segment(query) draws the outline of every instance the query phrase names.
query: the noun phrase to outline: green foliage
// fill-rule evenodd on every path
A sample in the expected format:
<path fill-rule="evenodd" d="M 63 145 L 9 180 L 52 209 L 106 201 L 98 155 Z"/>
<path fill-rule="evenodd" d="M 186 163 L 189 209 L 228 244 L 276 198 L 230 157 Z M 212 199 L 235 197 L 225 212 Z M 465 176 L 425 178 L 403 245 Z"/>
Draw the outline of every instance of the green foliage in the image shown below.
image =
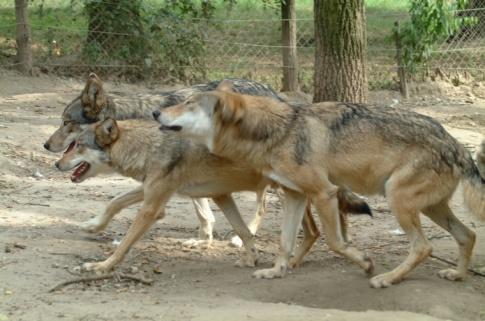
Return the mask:
<path fill-rule="evenodd" d="M 93 0 L 88 0 L 85 4 L 85 9 L 88 19 L 88 33 L 83 53 L 91 60 L 98 61 L 108 56 L 114 60 L 119 60 L 124 63 L 133 64 L 138 64 L 143 61 L 147 46 L 142 15 L 142 4 L 141 0 L 121 0 L 115 1 Z"/>
<path fill-rule="evenodd" d="M 204 58 L 206 49 L 201 25 L 198 20 L 194 21 L 199 16 L 206 17 L 211 15 L 211 8 L 202 6 L 197 8 L 192 1 L 167 1 L 165 6 L 161 8 L 158 12 L 148 14 L 145 20 L 150 34 L 150 50 L 146 60 L 147 66 L 153 66 L 162 71 L 165 76 L 169 76 L 182 81 L 188 82 L 205 78 Z"/>
<path fill-rule="evenodd" d="M 476 23 L 476 18 L 457 15 L 457 10 L 465 9 L 467 4 L 468 0 L 458 0 L 454 1 L 446 0 L 412 0 L 409 12 L 411 20 L 402 27 L 399 34 L 403 48 L 403 56 L 405 66 L 409 73 L 414 73 L 418 65 L 428 61 L 436 44 L 445 40 L 464 27 Z"/>
<path fill-rule="evenodd" d="M 205 77 L 204 59 L 205 55 L 205 48 L 203 29 L 209 24 L 216 8 L 213 1 L 207 0 L 198 1 L 186 0 L 165 0 L 157 9 L 140 0 L 122 0 L 116 1 L 94 0 L 88 0 L 85 5 L 85 9 L 88 19 L 88 34 L 83 52 L 85 56 L 97 63 L 107 60 L 111 63 L 114 61 L 118 63 L 142 66 L 139 76 L 156 76 L 161 75 L 188 82 L 200 79 Z M 223 0 L 227 4 L 233 4 L 236 0 Z"/>

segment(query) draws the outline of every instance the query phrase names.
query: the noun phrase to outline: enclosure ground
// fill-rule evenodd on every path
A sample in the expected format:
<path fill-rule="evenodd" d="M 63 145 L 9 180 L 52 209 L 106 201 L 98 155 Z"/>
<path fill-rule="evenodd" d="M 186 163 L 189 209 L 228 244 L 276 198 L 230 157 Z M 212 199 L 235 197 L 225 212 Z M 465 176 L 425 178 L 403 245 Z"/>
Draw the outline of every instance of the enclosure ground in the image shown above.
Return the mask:
<path fill-rule="evenodd" d="M 80 92 L 83 84 L 79 81 L 49 77 L 26 78 L 3 70 L 0 84 L 0 320 L 302 320 L 485 320 L 485 278 L 471 275 L 465 282 L 450 282 L 437 278 L 437 271 L 448 266 L 440 261 L 428 259 L 409 275 L 404 282 L 384 290 L 371 289 L 363 272 L 348 261 L 328 251 L 323 238 L 314 247 L 302 266 L 280 280 L 258 280 L 251 278 L 252 268 L 237 268 L 232 266 L 240 253 L 239 249 L 229 246 L 230 228 L 220 211 L 214 206 L 216 218 L 216 240 L 210 249 L 183 247 L 182 242 L 197 235 L 197 221 L 189 199 L 176 197 L 169 202 L 166 220 L 156 224 L 134 247 L 118 269 L 126 273 L 142 273 L 155 281 L 151 287 L 128 281 L 108 280 L 71 285 L 53 293 L 48 293 L 49 289 L 60 282 L 77 277 L 77 266 L 86 261 L 104 259 L 114 248 L 113 242 L 122 238 L 138 208 L 133 206 L 115 218 L 104 233 L 97 235 L 85 234 L 76 225 L 100 212 L 111 198 L 136 186 L 135 181 L 117 176 L 95 178 L 78 185 L 69 182 L 69 173 L 58 172 L 52 164 L 60 156 L 43 150 L 42 144 L 58 126 L 63 107 Z M 405 103 L 394 101 L 399 96 L 393 92 L 371 93 L 374 100 L 402 105 L 437 118 L 461 141 L 473 150 L 480 142 L 485 128 L 485 104 L 479 88 L 451 87 L 434 91 L 421 86 L 421 98 Z M 378 273 L 391 269 L 405 258 L 408 245 L 405 236 L 394 234 L 397 224 L 383 198 L 373 197 L 368 199 L 376 217 L 350 217 L 353 243 L 375 259 Z M 257 244 L 261 252 L 260 267 L 269 267 L 277 250 L 280 216 L 278 199 L 270 194 L 268 214 L 257 237 Z M 473 262 L 475 268 L 485 267 L 485 225 L 472 219 L 465 209 L 458 192 L 452 203 L 453 210 L 465 223 L 477 232 L 477 242 Z M 434 247 L 434 254 L 452 260 L 456 259 L 457 249 L 451 237 L 423 217 L 423 226 Z M 255 196 L 250 193 L 236 194 L 237 202 L 246 220 L 250 218 L 255 208 Z M 107 83 L 107 90 L 124 93 L 149 92 L 160 88 L 150 90 L 142 86 Z"/>

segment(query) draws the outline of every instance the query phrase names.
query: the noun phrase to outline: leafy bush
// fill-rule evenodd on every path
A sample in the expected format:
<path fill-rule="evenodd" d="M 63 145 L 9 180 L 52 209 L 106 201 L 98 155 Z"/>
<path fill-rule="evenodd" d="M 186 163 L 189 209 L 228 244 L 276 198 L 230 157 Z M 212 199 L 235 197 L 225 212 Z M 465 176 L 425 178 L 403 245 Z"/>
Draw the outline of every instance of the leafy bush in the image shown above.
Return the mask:
<path fill-rule="evenodd" d="M 85 2 L 85 9 L 88 19 L 88 33 L 83 52 L 87 58 L 96 61 L 103 60 L 103 58 L 108 58 L 128 64 L 139 64 L 143 62 L 147 47 L 146 34 L 144 30 L 144 26 L 142 12 L 142 0 L 121 0 L 115 1 L 93 0 L 89 0 Z"/>
<path fill-rule="evenodd" d="M 401 42 L 403 46 L 403 56 L 406 69 L 413 74 L 416 70 L 417 65 L 424 63 L 431 57 L 435 44 L 444 41 L 462 28 L 476 23 L 476 18 L 468 16 L 461 16 L 457 15 L 457 10 L 465 9 L 469 0 L 458 0 L 454 1 L 444 0 L 412 0 L 409 12 L 410 13 L 411 21 L 405 24 L 400 31 Z"/>
<path fill-rule="evenodd" d="M 211 23 L 205 17 L 211 15 L 214 8 L 209 6 L 203 2 L 200 8 L 195 6 L 194 1 L 167 1 L 165 5 L 158 11 L 152 14 L 148 14 L 145 21 L 150 34 L 150 50 L 146 60 L 147 66 L 152 66 L 162 72 L 165 76 L 169 76 L 186 82 L 195 81 L 205 78 L 205 70 L 204 59 L 206 48 L 204 41 L 204 36 L 202 28 L 205 23 Z M 199 16 L 204 18 L 199 20 Z"/>

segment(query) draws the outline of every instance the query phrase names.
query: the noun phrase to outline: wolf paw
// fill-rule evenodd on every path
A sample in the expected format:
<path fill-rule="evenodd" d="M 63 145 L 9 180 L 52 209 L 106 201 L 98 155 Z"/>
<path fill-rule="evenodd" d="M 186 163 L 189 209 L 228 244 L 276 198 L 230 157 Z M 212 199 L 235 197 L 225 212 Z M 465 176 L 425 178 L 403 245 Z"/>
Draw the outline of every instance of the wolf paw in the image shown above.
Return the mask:
<path fill-rule="evenodd" d="M 97 274 L 101 274 L 110 270 L 111 268 L 107 262 L 105 261 L 101 262 L 87 262 L 82 265 L 82 269 L 86 271 L 93 271 L 97 273 Z"/>
<path fill-rule="evenodd" d="M 212 243 L 212 239 L 204 239 L 202 240 L 190 239 L 188 240 L 183 242 L 181 246 L 193 248 L 198 248 L 198 247 L 206 249 L 210 247 Z"/>
<path fill-rule="evenodd" d="M 257 258 L 253 256 L 247 254 L 235 262 L 235 266 L 238 267 L 255 267 L 257 263 Z"/>
<path fill-rule="evenodd" d="M 82 230 L 89 233 L 97 233 L 105 229 L 106 225 L 107 224 L 103 224 L 102 219 L 98 217 L 95 217 L 87 221 L 80 223 L 79 225 Z"/>
<path fill-rule="evenodd" d="M 391 286 L 394 282 L 392 275 L 389 273 L 385 273 L 376 276 L 370 279 L 370 283 L 371 287 L 376 288 L 386 288 Z"/>
<path fill-rule="evenodd" d="M 453 281 L 461 281 L 463 280 L 465 276 L 461 273 L 454 269 L 445 269 L 439 271 L 438 274 L 441 278 Z"/>
<path fill-rule="evenodd" d="M 230 241 L 230 245 L 234 247 L 239 248 L 243 246 L 243 243 L 240 237 L 236 235 L 237 236 L 232 237 Z"/>
<path fill-rule="evenodd" d="M 364 266 L 364 270 L 368 276 L 373 275 L 375 268 L 374 262 L 372 258 L 371 258 L 366 255 L 364 257 L 364 262 L 368 264 L 367 265 L 365 268 Z"/>
<path fill-rule="evenodd" d="M 279 265 L 281 266 L 276 266 L 272 268 L 268 269 L 262 269 L 257 271 L 253 273 L 253 277 L 257 278 L 258 279 L 266 279 L 281 278 L 285 276 L 287 270 L 287 266 L 285 265 Z"/>

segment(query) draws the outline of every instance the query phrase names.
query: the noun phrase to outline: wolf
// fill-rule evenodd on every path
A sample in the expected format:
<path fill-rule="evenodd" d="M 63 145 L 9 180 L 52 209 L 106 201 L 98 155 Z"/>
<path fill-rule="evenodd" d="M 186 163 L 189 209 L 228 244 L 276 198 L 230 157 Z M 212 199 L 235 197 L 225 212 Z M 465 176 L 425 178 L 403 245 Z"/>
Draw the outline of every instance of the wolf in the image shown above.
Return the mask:
<path fill-rule="evenodd" d="M 137 95 L 133 98 L 113 98 L 104 88 L 102 80 L 94 73 L 90 73 L 85 86 L 80 95 L 66 106 L 62 114 L 62 121 L 61 125 L 44 144 L 44 148 L 52 152 L 70 151 L 74 144 L 77 137 L 85 125 L 109 118 L 122 120 L 127 119 L 152 119 L 152 113 L 154 109 L 166 107 L 181 102 L 194 93 L 214 90 L 222 81 L 213 81 L 206 84 L 201 84 L 179 90 L 163 92 L 157 95 Z M 207 200 L 203 199 L 194 199 L 193 202 L 200 224 L 198 241 L 189 240 L 187 244 L 194 245 L 204 244 L 211 245 L 213 224 L 215 220 Z M 271 87 L 253 81 L 241 79 L 227 79 L 226 81 L 234 91 L 254 95 L 267 96 L 282 100 Z M 259 223 L 258 219 L 265 213 L 264 203 L 266 195 L 263 190 L 257 196 L 257 214 L 249 227 L 255 232 Z M 88 232 L 97 232 L 103 229 L 106 224 L 101 224 L 100 217 L 96 217 L 81 224 L 81 228 Z"/>
<path fill-rule="evenodd" d="M 205 144 L 213 154 L 243 163 L 296 194 L 286 198 L 288 203 L 283 223 L 280 254 L 273 268 L 260 271 L 259 277 L 271 278 L 284 275 L 295 240 L 295 236 L 307 195 L 315 206 L 324 227 L 329 248 L 355 262 L 369 274 L 373 272 L 374 264 L 368 256 L 344 242 L 339 225 L 336 193 L 337 187 L 344 187 L 361 194 L 384 194 L 390 208 L 410 241 L 410 250 L 407 259 L 392 271 L 370 278 L 370 285 L 375 288 L 387 287 L 399 282 L 416 266 L 431 254 L 432 248 L 422 231 L 419 213 L 421 212 L 450 233 L 458 243 L 459 251 L 457 269 L 439 270 L 439 276 L 449 280 L 461 280 L 465 278 L 475 242 L 476 234 L 456 218 L 448 204 L 459 182 L 462 182 L 465 202 L 473 214 L 480 219 L 485 220 L 485 192 L 483 180 L 469 152 L 434 119 L 414 112 L 381 106 L 334 102 L 323 102 L 300 108 L 269 98 L 248 96 L 230 92 L 222 86 L 218 90 L 194 95 L 181 104 L 163 109 L 158 118 L 162 131 L 169 131 Z"/>
<path fill-rule="evenodd" d="M 78 184 L 88 178 L 107 171 L 116 172 L 140 181 L 142 185 L 122 196 L 114 199 L 97 221 L 99 225 L 105 226 L 117 213 L 128 206 L 143 201 L 141 208 L 121 243 L 110 258 L 102 262 L 85 264 L 86 269 L 101 272 L 112 268 L 121 261 L 132 244 L 145 233 L 158 217 L 164 217 L 164 205 L 175 192 L 192 197 L 211 197 L 223 211 L 237 234 L 242 240 L 247 252 L 246 257 L 237 262 L 238 265 L 254 266 L 257 258 L 253 237 L 254 233 L 244 223 L 230 194 L 233 192 L 245 190 L 259 192 L 265 189 L 269 182 L 264 176 L 243 165 L 237 165 L 233 162 L 211 154 L 205 146 L 181 139 L 176 135 L 159 132 L 157 123 L 135 120 L 118 122 L 110 118 L 87 126 L 77 139 L 74 147 L 64 154 L 55 164 L 60 170 L 65 171 L 74 169 L 70 179 Z M 310 213 L 304 220 L 304 240 L 296 252 L 291 264 L 297 267 L 319 234 Z M 342 212 L 359 210 L 364 206 L 361 200 L 352 199 L 352 195 L 340 189 L 339 196 Z"/>
<path fill-rule="evenodd" d="M 152 119 L 153 110 L 166 107 L 180 103 L 190 96 L 195 93 L 215 90 L 222 80 L 213 81 L 206 84 L 200 84 L 187 88 L 171 91 L 166 91 L 156 95 L 138 94 L 131 98 L 122 97 L 114 98 L 105 90 L 101 79 L 94 73 L 90 73 L 85 86 L 80 95 L 67 105 L 63 111 L 61 125 L 44 144 L 45 149 L 54 152 L 60 152 L 66 150 L 75 140 L 77 136 L 82 130 L 82 125 L 92 123 L 109 118 L 120 120 L 135 119 Z M 271 97 L 278 100 L 284 101 L 271 87 L 253 81 L 241 79 L 225 79 L 224 83 L 236 92 L 252 95 Z"/>

